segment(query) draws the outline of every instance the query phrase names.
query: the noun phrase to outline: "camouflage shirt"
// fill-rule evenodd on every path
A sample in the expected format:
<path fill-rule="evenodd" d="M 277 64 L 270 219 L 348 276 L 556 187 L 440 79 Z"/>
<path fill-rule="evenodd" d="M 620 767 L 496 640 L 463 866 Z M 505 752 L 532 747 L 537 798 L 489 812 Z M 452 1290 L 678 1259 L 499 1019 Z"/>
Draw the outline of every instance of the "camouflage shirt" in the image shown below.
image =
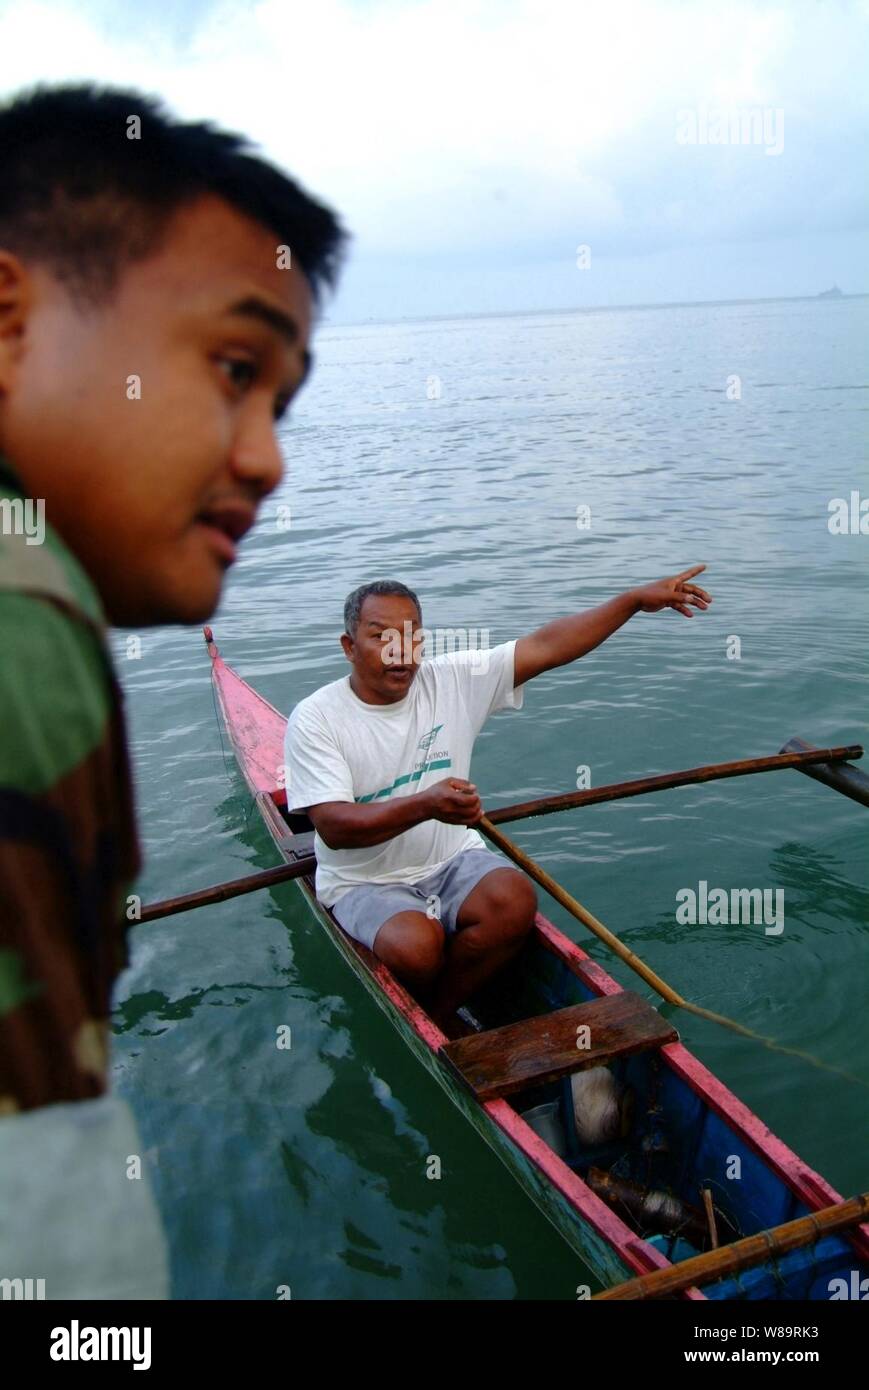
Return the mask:
<path fill-rule="evenodd" d="M 120 693 L 106 643 L 104 614 L 94 586 L 70 551 L 50 528 L 37 525 L 37 503 L 24 498 L 18 483 L 0 456 L 0 1114 L 101 1095 L 107 1084 L 107 1037 L 112 985 L 126 961 L 124 898 L 140 867 Z"/>

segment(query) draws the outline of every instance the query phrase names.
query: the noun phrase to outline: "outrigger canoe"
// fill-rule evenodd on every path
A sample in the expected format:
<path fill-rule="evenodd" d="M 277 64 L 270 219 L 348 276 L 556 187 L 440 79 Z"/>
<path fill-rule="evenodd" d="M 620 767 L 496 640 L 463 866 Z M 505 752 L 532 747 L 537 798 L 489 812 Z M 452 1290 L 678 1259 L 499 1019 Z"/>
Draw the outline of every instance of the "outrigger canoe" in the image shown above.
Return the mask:
<path fill-rule="evenodd" d="M 317 902 L 313 871 L 296 880 L 325 932 L 405 1041 L 560 1233 L 605 1287 L 667 1269 L 713 1245 L 756 1235 L 843 1202 L 838 1193 L 792 1151 L 682 1044 L 670 1022 L 637 994 L 624 988 L 539 912 L 529 940 L 516 960 L 468 1004 L 465 1015 L 479 1032 L 451 1042 L 375 954 L 346 935 L 330 911 Z M 286 718 L 228 666 L 205 628 L 215 694 L 242 775 L 283 860 L 289 865 L 313 854 L 314 831 L 306 816 L 289 813 L 280 780 Z M 868 1222 L 821 1238 L 738 1273 L 679 1293 L 696 1300 L 829 1299 L 869 1278 Z M 607 1067 L 619 1095 L 630 1096 L 619 1135 L 595 1143 L 581 1139 L 572 1111 L 572 1075 L 592 1065 Z M 577 1051 L 577 1028 L 590 1020 L 596 1044 L 592 1053 Z M 710 1226 L 705 1240 L 701 1218 L 704 1207 Z"/>

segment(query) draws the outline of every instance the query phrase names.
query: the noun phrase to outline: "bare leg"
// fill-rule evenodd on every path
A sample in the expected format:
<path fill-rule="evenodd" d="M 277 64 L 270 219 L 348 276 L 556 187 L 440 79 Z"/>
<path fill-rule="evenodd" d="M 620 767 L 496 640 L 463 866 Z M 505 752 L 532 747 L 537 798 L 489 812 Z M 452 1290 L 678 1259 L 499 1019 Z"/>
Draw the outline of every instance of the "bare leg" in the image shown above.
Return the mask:
<path fill-rule="evenodd" d="M 537 908 L 537 896 L 532 882 L 518 870 L 505 868 L 491 871 L 471 891 L 459 910 L 456 934 L 447 939 L 444 967 L 432 992 L 428 1013 L 441 1027 L 475 991 L 508 963 L 517 954 L 533 924 Z"/>
<path fill-rule="evenodd" d="M 443 966 L 445 933 L 441 924 L 436 918 L 430 918 L 423 912 L 410 910 L 392 915 L 380 928 L 374 941 L 374 954 L 416 995 L 422 995 L 436 978 Z"/>

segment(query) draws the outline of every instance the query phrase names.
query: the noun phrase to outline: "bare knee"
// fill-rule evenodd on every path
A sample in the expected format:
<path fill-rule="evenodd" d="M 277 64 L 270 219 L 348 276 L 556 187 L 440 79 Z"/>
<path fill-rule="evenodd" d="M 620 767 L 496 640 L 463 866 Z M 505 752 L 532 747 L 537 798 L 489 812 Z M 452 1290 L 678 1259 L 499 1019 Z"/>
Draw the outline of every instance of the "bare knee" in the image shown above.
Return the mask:
<path fill-rule="evenodd" d="M 538 909 L 538 895 L 533 882 L 521 873 L 513 895 L 517 923 L 521 928 L 524 935 L 533 925 Z"/>
<path fill-rule="evenodd" d="M 536 889 L 532 881 L 519 871 L 505 871 L 503 875 L 494 875 L 490 892 L 487 896 L 485 918 L 497 931 L 500 940 L 520 940 L 532 929 L 538 906 Z"/>
<path fill-rule="evenodd" d="M 533 883 L 518 871 L 504 870 L 489 874 L 478 886 L 459 918 L 461 949 L 464 956 L 484 958 L 494 952 L 505 959 L 516 952 L 532 928 L 537 908 L 537 896 Z"/>
<path fill-rule="evenodd" d="M 374 945 L 375 954 L 403 981 L 416 985 L 425 985 L 437 976 L 444 963 L 444 931 L 439 921 L 423 913 L 410 911 L 395 915 L 382 925 L 377 934 Z"/>

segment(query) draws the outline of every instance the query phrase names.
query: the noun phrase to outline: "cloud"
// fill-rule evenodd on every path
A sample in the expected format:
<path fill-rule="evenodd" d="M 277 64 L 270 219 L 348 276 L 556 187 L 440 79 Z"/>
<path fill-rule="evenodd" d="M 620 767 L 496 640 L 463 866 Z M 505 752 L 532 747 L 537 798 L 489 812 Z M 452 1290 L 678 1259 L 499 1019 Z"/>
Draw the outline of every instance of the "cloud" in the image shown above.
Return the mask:
<path fill-rule="evenodd" d="M 668 0 L 605 0 L 577 5 L 569 0 L 342 0 L 193 3 L 171 14 L 153 0 L 120 11 L 106 0 L 80 5 L 23 2 L 0 10 L 0 85 L 8 92 L 27 73 L 50 80 L 90 77 L 157 90 L 179 114 L 242 130 L 346 217 L 361 257 L 476 258 L 484 265 L 572 255 L 576 244 L 589 242 L 602 257 L 635 256 L 669 247 L 853 229 L 865 215 L 867 198 L 861 166 L 868 122 L 869 14 L 866 4 L 772 4 L 743 0 L 724 6 Z M 785 144 L 773 158 L 760 146 L 683 145 L 676 138 L 679 110 L 705 108 L 781 111 Z"/>

